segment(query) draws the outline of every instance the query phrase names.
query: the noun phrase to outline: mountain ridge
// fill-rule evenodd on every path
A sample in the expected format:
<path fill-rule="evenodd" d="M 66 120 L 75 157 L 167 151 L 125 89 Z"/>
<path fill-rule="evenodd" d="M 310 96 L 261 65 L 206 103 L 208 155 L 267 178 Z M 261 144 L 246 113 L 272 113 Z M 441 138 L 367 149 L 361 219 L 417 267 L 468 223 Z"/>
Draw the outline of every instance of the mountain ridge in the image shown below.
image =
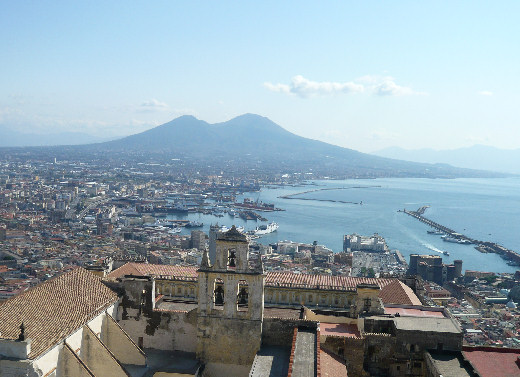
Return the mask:
<path fill-rule="evenodd" d="M 119 159 L 123 161 L 137 161 L 163 162 L 169 167 L 172 160 L 181 161 L 180 166 L 209 174 L 213 174 L 225 171 L 238 175 L 249 174 L 259 175 L 288 174 L 310 174 L 314 177 L 349 178 L 406 177 L 441 178 L 474 177 L 495 177 L 508 175 L 488 171 L 463 169 L 444 164 L 418 163 L 377 156 L 303 137 L 290 132 L 266 117 L 250 113 L 237 116 L 227 121 L 211 124 L 190 115 L 185 115 L 145 131 L 115 140 L 81 145 L 48 147 L 29 147 L 33 153 L 64 156 L 61 158 Z"/>
<path fill-rule="evenodd" d="M 114 151 L 135 151 L 159 153 L 166 153 L 179 158 L 210 160 L 214 165 L 220 161 L 224 164 L 233 162 L 246 167 L 256 166 L 261 168 L 267 166 L 284 170 L 310 170 L 319 171 L 323 174 L 344 174 L 350 176 L 411 176 L 424 177 L 493 176 L 493 173 L 470 171 L 441 164 L 428 164 L 411 162 L 386 158 L 365 153 L 293 134 L 266 117 L 248 113 L 233 118 L 227 121 L 211 124 L 192 116 L 182 116 L 164 124 L 140 133 L 109 142 L 88 146 L 88 148 L 104 148 Z"/>
<path fill-rule="evenodd" d="M 398 147 L 391 147 L 373 152 L 376 155 L 387 158 L 394 158 L 423 163 L 446 163 L 463 168 L 488 170 L 513 174 L 520 174 L 520 149 L 502 149 L 491 146 L 477 144 L 469 147 L 446 150 L 435 150 L 430 148 L 426 148 L 411 150 Z"/>

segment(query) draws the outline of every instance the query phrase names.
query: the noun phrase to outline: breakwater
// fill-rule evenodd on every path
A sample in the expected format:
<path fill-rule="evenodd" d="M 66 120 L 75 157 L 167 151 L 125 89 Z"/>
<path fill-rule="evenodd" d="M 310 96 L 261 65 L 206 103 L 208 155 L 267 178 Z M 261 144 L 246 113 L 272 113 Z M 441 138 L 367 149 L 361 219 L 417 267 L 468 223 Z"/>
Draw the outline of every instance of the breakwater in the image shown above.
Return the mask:
<path fill-rule="evenodd" d="M 304 198 L 300 197 L 300 195 L 317 192 L 321 191 L 344 190 L 350 189 L 371 188 L 378 188 L 382 187 L 378 185 L 376 186 L 357 186 L 347 187 L 323 188 L 311 190 L 280 196 L 277 198 L 286 199 L 292 199 L 313 201 L 326 202 L 338 203 L 347 204 L 353 204 L 362 205 L 363 203 L 362 201 L 358 202 L 340 200 L 326 199 Z"/>
<path fill-rule="evenodd" d="M 493 242 L 477 240 L 460 233 L 443 225 L 433 221 L 423 216 L 424 213 L 429 206 L 424 206 L 415 211 L 410 211 L 405 209 L 397 211 L 411 216 L 435 229 L 444 233 L 453 239 L 476 245 L 475 248 L 479 251 L 485 253 L 494 253 L 499 254 L 502 258 L 507 260 L 516 265 L 520 265 L 520 254 L 503 246 Z"/>

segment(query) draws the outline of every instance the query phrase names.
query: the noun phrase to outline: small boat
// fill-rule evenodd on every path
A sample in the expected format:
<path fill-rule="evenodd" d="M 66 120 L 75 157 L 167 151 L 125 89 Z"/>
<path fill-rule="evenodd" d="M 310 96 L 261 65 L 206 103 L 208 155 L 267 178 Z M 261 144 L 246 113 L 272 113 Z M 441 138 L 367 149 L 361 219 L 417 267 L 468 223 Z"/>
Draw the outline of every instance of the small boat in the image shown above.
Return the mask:
<path fill-rule="evenodd" d="M 194 221 L 189 221 L 185 226 L 188 228 L 202 227 L 203 225 L 203 223 L 202 222 Z"/>
<path fill-rule="evenodd" d="M 450 255 L 448 251 L 443 251 L 443 254 L 447 256 L 449 256 Z"/>
<path fill-rule="evenodd" d="M 168 233 L 173 234 L 180 233 L 182 229 L 180 227 L 176 226 L 177 227 L 173 227 L 170 231 L 169 229 Z"/>
<path fill-rule="evenodd" d="M 428 230 L 427 232 L 428 234 L 439 235 L 443 235 L 444 233 L 444 232 L 437 230 Z"/>

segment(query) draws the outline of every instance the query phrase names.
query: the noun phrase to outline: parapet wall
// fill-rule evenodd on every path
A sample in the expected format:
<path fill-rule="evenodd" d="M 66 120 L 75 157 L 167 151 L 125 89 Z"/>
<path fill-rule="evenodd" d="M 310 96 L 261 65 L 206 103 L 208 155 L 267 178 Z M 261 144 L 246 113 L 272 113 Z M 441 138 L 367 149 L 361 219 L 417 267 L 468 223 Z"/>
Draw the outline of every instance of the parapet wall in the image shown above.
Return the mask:
<path fill-rule="evenodd" d="M 262 345 L 267 345 L 291 347 L 293 338 L 294 330 L 295 327 L 306 327 L 316 329 L 318 324 L 316 321 L 293 319 L 269 318 L 264 318 L 262 332 Z"/>

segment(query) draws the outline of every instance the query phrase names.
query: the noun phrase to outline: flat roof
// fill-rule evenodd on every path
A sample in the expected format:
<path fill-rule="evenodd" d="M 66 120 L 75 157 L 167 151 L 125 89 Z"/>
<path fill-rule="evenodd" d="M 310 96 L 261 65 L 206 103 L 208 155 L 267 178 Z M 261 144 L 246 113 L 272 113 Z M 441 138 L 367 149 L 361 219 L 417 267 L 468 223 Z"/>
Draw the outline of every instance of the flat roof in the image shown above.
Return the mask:
<path fill-rule="evenodd" d="M 264 318 L 272 318 L 295 319 L 299 319 L 300 315 L 300 309 L 289 308 L 275 307 L 264 307 Z"/>
<path fill-rule="evenodd" d="M 433 311 L 421 308 L 409 308 L 389 307 L 385 307 L 385 314 L 398 314 L 401 316 L 424 317 L 434 317 L 443 318 L 445 317 L 442 311 Z"/>
<path fill-rule="evenodd" d="M 433 351 L 429 351 L 430 355 L 436 368 L 440 374 L 444 377 L 473 377 L 472 369 L 467 361 L 465 361 L 461 353 L 462 352 L 453 352 L 445 351 L 441 352 Z"/>
<path fill-rule="evenodd" d="M 324 323 L 320 323 L 320 335 L 326 335 L 343 337 L 354 338 L 361 338 L 360 333 L 356 325 L 350 324 Z"/>
<path fill-rule="evenodd" d="M 461 333 L 461 330 L 455 325 L 451 319 L 447 318 L 416 317 L 395 317 L 394 322 L 398 330 L 432 331 L 436 332 L 457 333 Z"/>
<path fill-rule="evenodd" d="M 392 320 L 395 324 L 397 330 L 409 331 L 430 332 L 457 333 L 457 334 L 462 332 L 450 318 L 424 317 L 405 317 L 407 316 L 398 317 L 372 316 L 371 318 L 378 320 L 386 320 L 384 321 Z"/>
<path fill-rule="evenodd" d="M 259 377 L 263 376 L 278 377 L 287 377 L 291 351 L 288 347 L 274 346 L 262 346 L 258 353 L 256 354 L 250 373 L 250 377 Z"/>
<path fill-rule="evenodd" d="M 198 304 L 196 301 L 176 300 L 167 300 L 169 299 L 161 301 L 157 306 L 156 304 L 156 309 L 160 310 L 171 311 L 185 311 L 187 312 L 192 310 L 198 308 Z"/>

